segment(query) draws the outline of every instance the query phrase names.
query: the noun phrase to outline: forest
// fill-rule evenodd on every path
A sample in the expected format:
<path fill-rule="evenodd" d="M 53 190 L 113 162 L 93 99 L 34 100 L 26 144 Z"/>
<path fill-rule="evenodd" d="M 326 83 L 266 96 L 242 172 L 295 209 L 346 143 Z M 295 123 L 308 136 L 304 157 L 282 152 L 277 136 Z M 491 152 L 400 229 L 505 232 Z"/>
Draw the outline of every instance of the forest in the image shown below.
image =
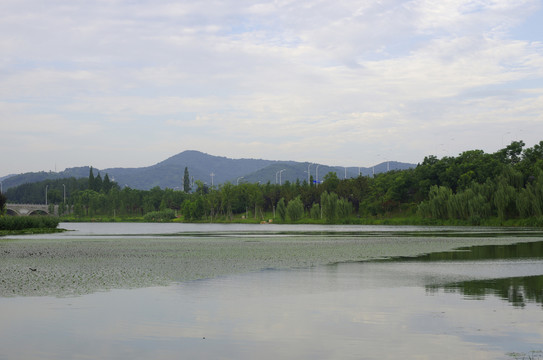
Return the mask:
<path fill-rule="evenodd" d="M 333 172 L 327 173 L 321 183 L 306 180 L 276 184 L 245 183 L 233 184 L 228 182 L 212 188 L 200 181 L 187 182 L 190 169 L 185 169 L 184 178 L 178 179 L 181 190 L 154 188 L 147 190 L 138 190 L 127 187 L 121 188 L 106 175 L 95 176 L 91 167 L 88 178 L 50 180 L 22 185 L 9 189 L 5 194 L 10 203 L 44 203 L 44 193 L 47 185 L 48 205 L 58 204 L 60 213 L 66 220 L 141 221 L 230 222 L 228 221 L 300 223 L 361 224 L 382 223 L 401 224 L 502 225 L 543 226 L 543 141 L 528 149 L 523 141 L 514 141 L 509 145 L 492 154 L 477 150 L 466 151 L 455 157 L 428 156 L 413 169 L 392 171 L 371 176 L 341 179 Z"/>

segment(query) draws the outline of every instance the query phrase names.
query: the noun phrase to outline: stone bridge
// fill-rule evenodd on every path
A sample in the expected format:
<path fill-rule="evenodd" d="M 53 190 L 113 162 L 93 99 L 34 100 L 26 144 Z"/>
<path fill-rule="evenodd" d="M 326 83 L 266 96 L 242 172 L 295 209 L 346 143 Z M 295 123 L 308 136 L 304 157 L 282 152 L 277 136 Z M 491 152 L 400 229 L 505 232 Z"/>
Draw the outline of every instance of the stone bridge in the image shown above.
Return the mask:
<path fill-rule="evenodd" d="M 54 213 L 50 214 L 49 210 L 49 205 L 41 204 L 12 204 L 6 203 L 6 214 L 9 215 L 19 216 L 40 215 L 53 215 L 58 216 L 58 205 L 54 205 Z"/>

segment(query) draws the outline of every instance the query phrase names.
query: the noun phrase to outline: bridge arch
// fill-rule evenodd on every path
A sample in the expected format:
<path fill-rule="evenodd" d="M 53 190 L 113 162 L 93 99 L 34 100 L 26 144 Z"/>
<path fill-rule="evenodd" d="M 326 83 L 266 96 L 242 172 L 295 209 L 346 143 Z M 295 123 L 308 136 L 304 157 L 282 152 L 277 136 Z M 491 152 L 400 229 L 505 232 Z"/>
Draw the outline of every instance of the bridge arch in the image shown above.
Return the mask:
<path fill-rule="evenodd" d="M 51 215 L 48 212 L 40 209 L 35 209 L 37 210 L 33 210 L 28 213 L 27 216 L 36 216 Z"/>
<path fill-rule="evenodd" d="M 11 216 L 21 216 L 21 214 L 17 212 L 17 211 L 10 208 L 6 208 L 6 215 Z"/>
<path fill-rule="evenodd" d="M 47 215 L 58 215 L 58 205 L 55 205 L 53 214 L 49 213 L 49 206 L 44 204 L 11 204 L 7 203 L 6 206 L 6 214 L 13 216 L 26 216 Z"/>

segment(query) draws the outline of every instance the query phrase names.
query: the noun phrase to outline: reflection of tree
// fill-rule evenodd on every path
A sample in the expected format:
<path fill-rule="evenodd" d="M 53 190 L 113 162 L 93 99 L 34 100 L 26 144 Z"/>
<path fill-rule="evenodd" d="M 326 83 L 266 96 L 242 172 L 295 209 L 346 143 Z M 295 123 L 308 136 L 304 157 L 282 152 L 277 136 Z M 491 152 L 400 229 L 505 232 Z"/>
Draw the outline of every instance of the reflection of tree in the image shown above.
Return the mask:
<path fill-rule="evenodd" d="M 514 306 L 523 307 L 529 302 L 537 303 L 543 306 L 543 275 L 537 276 L 521 277 L 487 280 L 479 280 L 460 282 L 443 285 L 430 285 L 426 287 L 428 291 L 438 291 L 440 288 L 447 292 L 458 292 L 469 298 L 476 299 L 483 299 L 488 295 L 494 295 L 499 297 L 504 300 L 508 301 Z"/>
<path fill-rule="evenodd" d="M 447 292 L 458 292 L 471 299 L 483 299 L 489 295 L 495 295 L 515 306 L 524 307 L 527 302 L 534 302 L 543 306 L 543 275 L 520 277 L 459 282 L 442 285 L 430 285 L 426 287 L 427 291 L 436 292 L 442 289 Z M 402 258 L 401 261 L 423 261 L 427 262 L 440 261 L 470 261 L 516 259 L 538 259 L 543 258 L 543 241 L 504 245 L 488 245 L 467 247 L 452 251 L 433 253 L 412 258 Z"/>
<path fill-rule="evenodd" d="M 401 260 L 428 261 L 460 261 L 464 260 L 469 261 L 490 260 L 509 259 L 526 259 L 543 258 L 543 240 L 536 242 L 531 242 L 506 245 L 486 245 L 461 248 L 455 251 L 433 253 L 414 258 L 407 258 Z"/>

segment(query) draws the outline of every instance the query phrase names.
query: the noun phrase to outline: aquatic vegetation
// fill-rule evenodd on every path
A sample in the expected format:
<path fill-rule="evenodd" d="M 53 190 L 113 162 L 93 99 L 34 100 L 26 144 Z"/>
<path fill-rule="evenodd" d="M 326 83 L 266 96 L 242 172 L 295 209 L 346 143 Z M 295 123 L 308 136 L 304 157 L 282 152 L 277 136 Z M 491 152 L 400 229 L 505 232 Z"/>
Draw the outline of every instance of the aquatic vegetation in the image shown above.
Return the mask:
<path fill-rule="evenodd" d="M 40 296 L 45 295 L 62 296 L 84 294 L 116 288 L 132 288 L 169 284 L 173 282 L 209 278 L 230 274 L 257 271 L 264 269 L 285 269 L 398 257 L 406 257 L 451 250 L 467 246 L 476 245 L 540 241 L 541 237 L 536 235 L 523 237 L 512 236 L 494 237 L 469 237 L 459 233 L 447 232 L 417 235 L 405 232 L 401 235 L 389 232 L 374 233 L 348 232 L 250 232 L 202 232 L 156 235 L 74 236 L 54 236 L 0 239 L 0 296 Z"/>

